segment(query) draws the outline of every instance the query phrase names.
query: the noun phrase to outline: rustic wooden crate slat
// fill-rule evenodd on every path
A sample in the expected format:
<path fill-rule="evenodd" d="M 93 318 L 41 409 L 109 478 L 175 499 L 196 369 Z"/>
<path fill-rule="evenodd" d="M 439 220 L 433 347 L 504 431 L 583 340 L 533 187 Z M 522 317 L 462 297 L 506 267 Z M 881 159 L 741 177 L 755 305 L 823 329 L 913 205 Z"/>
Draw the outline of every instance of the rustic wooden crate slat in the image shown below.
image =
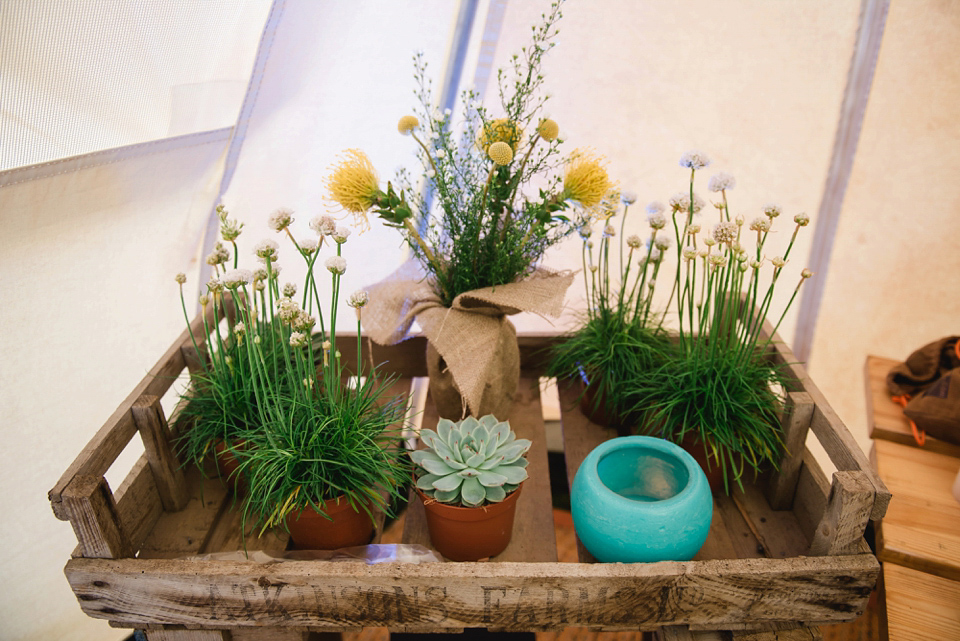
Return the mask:
<path fill-rule="evenodd" d="M 143 442 L 146 456 L 153 474 L 155 483 L 165 510 L 173 512 L 182 509 L 188 500 L 188 495 L 181 466 L 173 451 L 170 431 L 158 397 L 146 394 L 134 401 L 130 410 Z"/>
<path fill-rule="evenodd" d="M 874 488 L 867 475 L 861 472 L 839 471 L 834 474 L 832 487 L 824 513 L 811 544 L 810 553 L 816 555 L 849 554 L 855 553 L 869 519 L 874 500 Z"/>
<path fill-rule="evenodd" d="M 805 392 L 789 391 L 787 397 L 783 423 L 785 454 L 779 465 L 779 471 L 772 477 L 767 489 L 767 498 L 770 506 L 777 510 L 789 509 L 792 505 L 808 433 L 812 419 L 815 404 L 811 396 Z"/>
<path fill-rule="evenodd" d="M 289 562 L 265 566 L 247 562 L 199 561 L 153 558 L 236 549 L 240 540 L 239 516 L 226 489 L 213 479 L 204 480 L 196 469 L 187 469 L 185 479 L 193 498 L 181 512 L 163 512 L 158 489 L 145 455 L 135 466 L 117 494 L 117 522 L 143 558 L 77 558 L 69 561 L 65 572 L 85 612 L 120 626 L 135 626 L 174 634 L 180 625 L 193 631 L 259 629 L 332 631 L 364 626 L 384 626 L 396 630 L 455 630 L 470 626 L 497 629 L 558 629 L 570 625 L 601 629 L 655 629 L 667 625 L 725 629 L 848 620 L 860 613 L 878 573 L 877 561 L 861 543 L 844 555 L 802 556 L 826 513 L 831 486 L 807 451 L 800 464 L 792 511 L 773 511 L 764 498 L 764 488 L 749 485 L 742 494 L 719 500 L 709 539 L 697 560 L 687 563 L 632 564 L 556 563 L 545 452 L 532 451 L 531 471 L 544 466 L 524 493 L 530 504 L 521 508 L 514 543 L 493 562 L 369 566 L 357 563 Z M 521 435 L 543 444 L 543 422 L 536 377 L 551 335 L 520 338 L 524 377 L 518 403 L 510 419 Z M 571 478 L 587 452 L 615 432 L 591 424 L 577 409 L 578 389 L 559 385 L 568 472 Z M 137 399 L 158 389 L 142 385 L 81 455 L 61 481 L 69 484 L 86 465 L 96 469 L 126 444 L 113 442 L 120 436 L 133 437 L 133 427 L 119 428 Z M 415 339 L 387 348 L 364 349 L 366 354 L 406 378 L 423 373 L 424 341 Z M 418 500 L 409 506 L 404 541 L 429 543 Z M 155 369 L 170 372 L 170 381 L 185 365 L 183 335 Z M 347 362 L 355 357 L 356 341 L 348 338 L 338 344 Z M 436 425 L 436 412 L 428 398 L 422 424 Z M 63 492 L 53 488 L 50 501 L 60 504 Z M 790 358 L 777 346 L 773 358 Z M 832 447 L 847 447 L 841 438 Z M 198 502 L 201 485 L 205 504 Z M 805 378 L 799 388 L 810 390 Z"/>
<path fill-rule="evenodd" d="M 117 513 L 117 505 L 105 478 L 87 475 L 76 475 L 62 492 L 64 507 L 76 534 L 83 556 L 87 558 L 122 558 L 132 555 L 134 551 L 129 538 Z"/>

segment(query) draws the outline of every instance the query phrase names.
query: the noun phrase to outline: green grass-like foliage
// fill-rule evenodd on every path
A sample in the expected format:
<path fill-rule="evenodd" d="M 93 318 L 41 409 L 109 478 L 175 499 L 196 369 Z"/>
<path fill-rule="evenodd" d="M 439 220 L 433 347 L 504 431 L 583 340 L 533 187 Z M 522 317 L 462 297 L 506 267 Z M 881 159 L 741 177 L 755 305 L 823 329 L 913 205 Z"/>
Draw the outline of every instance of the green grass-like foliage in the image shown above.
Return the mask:
<path fill-rule="evenodd" d="M 417 468 L 417 487 L 428 496 L 440 502 L 468 507 L 478 507 L 488 503 L 501 502 L 528 477 L 526 469 L 528 462 L 524 457 L 532 445 L 528 439 L 518 439 L 507 421 L 500 422 L 491 414 L 478 419 L 472 416 L 457 422 L 440 418 L 436 431 L 424 428 L 419 437 L 428 448 L 411 453 L 411 457 Z"/>

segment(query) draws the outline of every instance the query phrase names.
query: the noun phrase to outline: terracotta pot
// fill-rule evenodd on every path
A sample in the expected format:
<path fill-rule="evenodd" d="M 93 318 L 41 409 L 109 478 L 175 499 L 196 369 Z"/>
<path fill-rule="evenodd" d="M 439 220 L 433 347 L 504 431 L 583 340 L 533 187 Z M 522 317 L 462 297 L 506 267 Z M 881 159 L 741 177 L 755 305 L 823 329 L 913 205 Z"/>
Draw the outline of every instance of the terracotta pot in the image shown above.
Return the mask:
<path fill-rule="evenodd" d="M 414 487 L 424 504 L 432 546 L 446 558 L 455 561 L 473 561 L 497 555 L 507 547 L 511 538 L 517 501 L 522 489 L 522 484 L 501 502 L 473 508 L 445 504 L 428 497 L 418 488 Z"/>
<path fill-rule="evenodd" d="M 300 511 L 291 512 L 286 518 L 286 524 L 296 549 L 332 550 L 369 544 L 374 535 L 374 524 L 369 514 L 359 505 L 356 512 L 344 496 L 326 501 L 324 509 L 327 516 L 322 515 L 309 506 Z"/>
<path fill-rule="evenodd" d="M 725 494 L 726 490 L 724 485 L 723 470 L 720 462 L 712 456 L 708 456 L 707 451 L 699 436 L 688 433 L 678 445 L 689 453 L 703 470 L 707 478 L 708 483 L 713 494 Z"/>
<path fill-rule="evenodd" d="M 233 451 L 227 447 L 226 441 L 219 441 L 215 446 L 215 455 L 217 467 L 220 476 L 223 481 L 237 493 L 245 488 L 245 480 L 239 469 L 240 464 Z M 233 444 L 233 450 L 245 450 L 245 440 L 240 440 Z"/>
<path fill-rule="evenodd" d="M 580 403 L 580 410 L 589 420 L 595 424 L 616 429 L 618 436 L 631 436 L 634 431 L 633 427 L 637 424 L 637 420 L 629 415 L 625 415 L 615 411 L 607 411 L 605 394 L 598 397 L 596 392 L 597 386 L 588 385 L 581 382 L 582 388 Z"/>

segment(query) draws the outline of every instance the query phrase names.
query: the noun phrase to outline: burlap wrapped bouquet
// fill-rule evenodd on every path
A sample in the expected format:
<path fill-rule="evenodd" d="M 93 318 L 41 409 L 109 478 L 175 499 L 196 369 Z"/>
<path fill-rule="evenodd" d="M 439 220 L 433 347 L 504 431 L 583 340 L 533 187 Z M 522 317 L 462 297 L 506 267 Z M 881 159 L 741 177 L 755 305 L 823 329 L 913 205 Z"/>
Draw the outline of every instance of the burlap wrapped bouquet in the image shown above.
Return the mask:
<path fill-rule="evenodd" d="M 418 322 L 428 342 L 427 363 L 431 393 L 441 417 L 457 420 L 467 415 L 481 416 L 489 414 L 505 418 L 509 413 L 519 380 L 520 362 L 515 328 L 506 316 L 525 311 L 555 317 L 560 314 L 565 293 L 573 280 L 573 273 L 557 272 L 541 268 L 522 281 L 460 293 L 449 307 L 443 306 L 419 263 L 411 259 L 386 279 L 368 288 L 371 301 L 364 310 L 364 328 L 374 341 L 388 346 L 406 339 L 414 319 Z"/>

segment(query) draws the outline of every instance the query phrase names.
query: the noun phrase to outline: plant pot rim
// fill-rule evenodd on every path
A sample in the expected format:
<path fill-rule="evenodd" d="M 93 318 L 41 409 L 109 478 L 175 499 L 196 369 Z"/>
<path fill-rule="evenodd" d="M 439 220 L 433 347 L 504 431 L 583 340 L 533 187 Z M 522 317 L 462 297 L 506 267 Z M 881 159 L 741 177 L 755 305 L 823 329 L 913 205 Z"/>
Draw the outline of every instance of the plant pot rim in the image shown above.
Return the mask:
<path fill-rule="evenodd" d="M 687 501 L 696 491 L 700 484 L 708 485 L 704 471 L 689 452 L 668 440 L 650 436 L 634 435 L 607 440 L 590 452 L 581 465 L 584 473 L 597 481 L 596 486 L 615 503 L 627 507 L 636 505 L 636 501 L 619 494 L 607 486 L 599 476 L 598 469 L 599 462 L 608 455 L 621 450 L 630 449 L 648 449 L 668 458 L 673 458 L 681 464 L 687 472 L 688 478 L 687 482 L 677 494 L 668 498 L 644 503 L 645 509 L 656 512 L 672 510 L 672 506 L 678 503 Z"/>
<path fill-rule="evenodd" d="M 491 511 L 498 511 L 506 508 L 513 498 L 519 494 L 526 480 L 521 483 L 500 502 L 493 502 L 478 506 L 472 507 L 457 504 L 445 503 L 427 496 L 416 484 L 416 475 L 414 475 L 413 487 L 416 492 L 425 506 L 438 506 L 440 509 L 453 511 L 462 516 L 473 513 L 488 513 Z"/>

